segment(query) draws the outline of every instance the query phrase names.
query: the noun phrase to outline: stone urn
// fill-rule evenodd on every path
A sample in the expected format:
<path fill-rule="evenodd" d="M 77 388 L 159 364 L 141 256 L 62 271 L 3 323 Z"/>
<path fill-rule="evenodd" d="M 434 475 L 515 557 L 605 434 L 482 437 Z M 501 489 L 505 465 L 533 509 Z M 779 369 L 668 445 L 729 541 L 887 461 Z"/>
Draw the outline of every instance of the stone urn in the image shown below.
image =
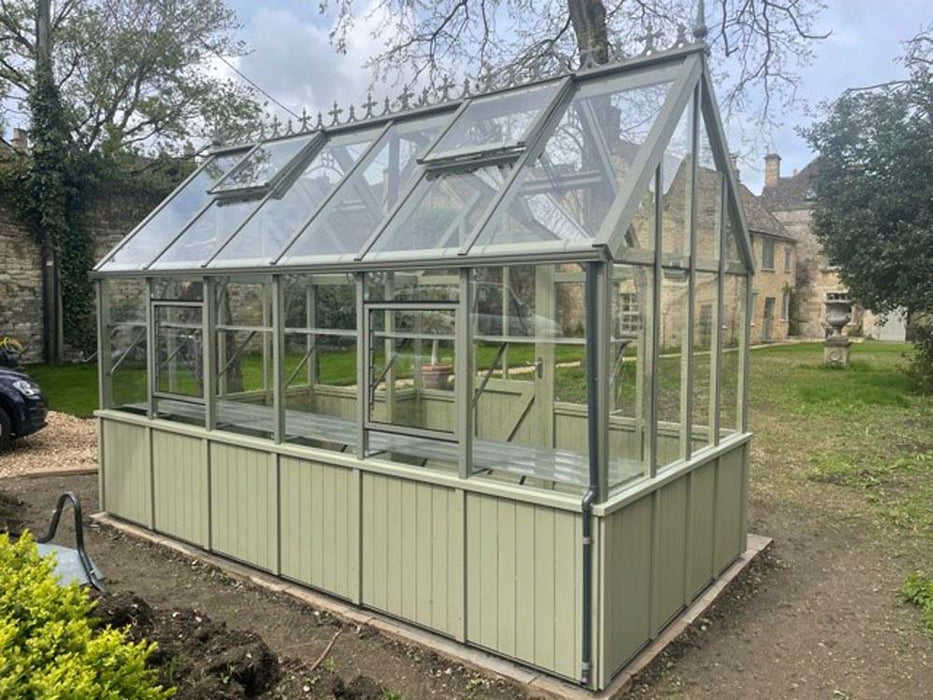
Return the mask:
<path fill-rule="evenodd" d="M 825 316 L 827 324 L 832 328 L 832 337 L 841 337 L 843 328 L 851 321 L 851 305 L 849 301 L 843 300 L 829 300 L 825 302 L 826 312 Z"/>
<path fill-rule="evenodd" d="M 429 364 L 421 367 L 421 374 L 424 387 L 430 389 L 450 389 L 449 381 L 454 369 L 452 365 L 448 364 Z"/>
<path fill-rule="evenodd" d="M 849 367 L 851 340 L 842 334 L 842 329 L 851 321 L 851 302 L 844 300 L 827 300 L 825 304 L 826 308 L 825 320 L 832 329 L 832 333 L 824 340 L 824 362 L 827 366 L 844 368 Z"/>

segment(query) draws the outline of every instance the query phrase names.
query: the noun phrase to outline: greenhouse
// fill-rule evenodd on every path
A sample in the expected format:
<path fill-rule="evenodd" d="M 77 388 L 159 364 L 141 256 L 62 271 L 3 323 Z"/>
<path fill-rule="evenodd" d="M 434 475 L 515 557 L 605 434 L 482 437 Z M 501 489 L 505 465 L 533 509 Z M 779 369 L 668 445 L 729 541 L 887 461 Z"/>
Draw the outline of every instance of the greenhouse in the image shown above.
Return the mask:
<path fill-rule="evenodd" d="M 94 268 L 98 295 L 102 509 L 113 515 L 321 592 L 593 689 L 602 689 L 745 550 L 748 459 L 745 398 L 752 257 L 702 43 L 675 48 L 563 74 L 466 87 L 459 98 L 404 95 L 380 109 L 371 98 L 346 117 L 335 103 L 330 120 L 238 147 L 219 148 Z"/>

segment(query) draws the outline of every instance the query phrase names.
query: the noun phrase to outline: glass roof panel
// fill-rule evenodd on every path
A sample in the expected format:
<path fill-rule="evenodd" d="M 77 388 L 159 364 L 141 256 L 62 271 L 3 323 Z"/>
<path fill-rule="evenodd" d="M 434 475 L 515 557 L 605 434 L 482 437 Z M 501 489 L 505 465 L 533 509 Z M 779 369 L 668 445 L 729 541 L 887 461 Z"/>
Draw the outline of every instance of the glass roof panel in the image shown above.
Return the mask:
<path fill-rule="evenodd" d="M 538 158 L 525 166 L 470 251 L 474 254 L 491 253 L 498 246 L 532 242 L 556 250 L 587 246 L 597 237 L 616 196 L 632 166 L 671 89 L 672 80 L 660 82 L 633 81 L 631 76 L 623 75 L 613 79 L 586 83 L 577 92 Z"/>
<path fill-rule="evenodd" d="M 700 112 L 700 121 L 698 151 L 696 221 L 696 266 L 706 269 L 718 269 L 720 258 L 720 227 L 722 220 L 722 190 L 725 178 L 721 170 L 717 167 L 703 114 Z"/>
<path fill-rule="evenodd" d="M 477 166 L 448 171 L 426 173 L 408 198 L 365 256 L 365 260 L 395 257 L 436 257 L 457 254 L 461 245 L 467 240 L 484 212 L 499 191 L 511 167 L 507 164 Z"/>
<path fill-rule="evenodd" d="M 381 129 L 368 129 L 361 132 L 350 132 L 330 138 L 293 180 L 285 181 L 266 199 L 258 210 L 211 262 L 211 268 L 242 265 L 267 265 L 274 261 L 294 235 L 301 229 L 370 146 Z"/>
<path fill-rule="evenodd" d="M 243 189 L 267 187 L 291 161 L 313 138 L 315 134 L 308 134 L 300 137 L 266 143 L 253 150 L 240 165 L 216 186 L 215 192 L 222 193 Z"/>
<path fill-rule="evenodd" d="M 342 186 L 334 197 L 303 231 L 279 262 L 280 265 L 299 264 L 305 259 L 338 256 L 353 256 L 361 249 L 412 182 L 422 172 L 415 160 L 427 147 L 443 126 L 452 117 L 445 115 L 394 125 L 375 148 L 368 154 L 364 163 Z"/>
<path fill-rule="evenodd" d="M 562 85 L 559 81 L 474 99 L 464 110 L 424 160 L 428 162 L 475 153 L 523 146 L 537 120 L 556 95 Z"/>
<path fill-rule="evenodd" d="M 181 190 L 177 192 L 101 267 L 102 271 L 141 269 L 155 258 L 163 249 L 211 199 L 208 190 L 240 161 L 246 153 L 246 149 L 235 152 L 216 155 L 208 161 Z"/>
<path fill-rule="evenodd" d="M 252 211 L 257 207 L 260 200 L 252 199 L 215 199 L 168 249 L 150 265 L 148 269 L 195 269 L 208 261 L 230 235 L 240 227 Z"/>

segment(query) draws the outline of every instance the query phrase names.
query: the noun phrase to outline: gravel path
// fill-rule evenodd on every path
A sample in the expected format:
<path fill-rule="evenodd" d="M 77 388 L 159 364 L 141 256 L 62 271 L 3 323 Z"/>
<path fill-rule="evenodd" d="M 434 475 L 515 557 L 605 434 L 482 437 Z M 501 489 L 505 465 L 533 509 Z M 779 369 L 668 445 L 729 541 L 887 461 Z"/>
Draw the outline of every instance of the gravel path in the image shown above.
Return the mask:
<path fill-rule="evenodd" d="M 60 412 L 50 412 L 48 416 L 48 425 L 37 433 L 22 439 L 15 440 L 12 450 L 0 455 L 0 477 L 5 477 L 42 472 L 93 468 L 97 467 L 97 435 L 96 422 L 92 419 L 80 419 Z"/>

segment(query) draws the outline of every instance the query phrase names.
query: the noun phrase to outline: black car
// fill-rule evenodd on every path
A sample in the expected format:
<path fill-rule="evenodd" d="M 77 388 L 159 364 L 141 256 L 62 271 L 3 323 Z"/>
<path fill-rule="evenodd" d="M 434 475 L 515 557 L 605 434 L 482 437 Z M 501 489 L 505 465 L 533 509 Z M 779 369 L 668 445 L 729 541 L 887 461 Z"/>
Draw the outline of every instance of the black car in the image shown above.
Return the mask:
<path fill-rule="evenodd" d="M 0 452 L 9 448 L 14 438 L 29 435 L 38 431 L 46 425 L 47 406 L 44 394 L 36 382 L 26 374 L 19 371 L 0 367 Z"/>

